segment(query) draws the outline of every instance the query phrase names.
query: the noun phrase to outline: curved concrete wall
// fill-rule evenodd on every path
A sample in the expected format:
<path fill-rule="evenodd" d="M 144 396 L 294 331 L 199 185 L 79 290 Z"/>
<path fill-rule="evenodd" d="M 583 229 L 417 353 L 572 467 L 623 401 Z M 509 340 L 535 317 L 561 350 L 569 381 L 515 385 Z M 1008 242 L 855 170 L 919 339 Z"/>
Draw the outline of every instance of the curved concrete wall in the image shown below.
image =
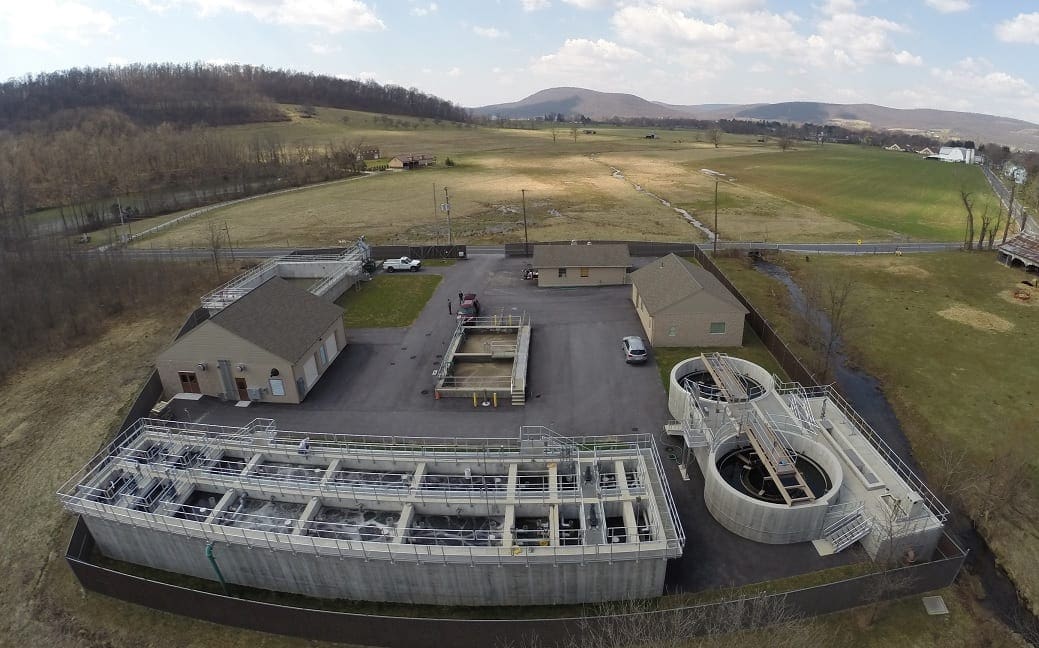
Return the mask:
<path fill-rule="evenodd" d="M 723 479 L 717 468 L 717 460 L 738 445 L 738 436 L 732 435 L 718 444 L 710 453 L 706 462 L 704 495 L 707 508 L 718 522 L 735 534 L 761 543 L 784 544 L 815 540 L 820 537 L 827 509 L 831 504 L 836 503 L 843 481 L 843 470 L 837 457 L 828 449 L 816 442 L 796 435 L 785 436 L 794 449 L 812 459 L 824 470 L 831 480 L 831 487 L 827 492 L 818 496 L 815 502 L 793 506 L 770 503 L 755 499 L 736 490 Z"/>
<path fill-rule="evenodd" d="M 700 357 L 693 357 L 676 364 L 671 371 L 669 381 L 669 411 L 676 420 L 683 421 L 688 415 L 688 401 L 686 389 L 678 383 L 678 378 L 695 371 L 704 369 L 704 365 Z M 746 375 L 760 384 L 766 390 L 762 396 L 771 392 L 774 386 L 774 381 L 772 376 L 768 371 L 749 361 L 729 356 L 728 361 L 738 372 Z"/>

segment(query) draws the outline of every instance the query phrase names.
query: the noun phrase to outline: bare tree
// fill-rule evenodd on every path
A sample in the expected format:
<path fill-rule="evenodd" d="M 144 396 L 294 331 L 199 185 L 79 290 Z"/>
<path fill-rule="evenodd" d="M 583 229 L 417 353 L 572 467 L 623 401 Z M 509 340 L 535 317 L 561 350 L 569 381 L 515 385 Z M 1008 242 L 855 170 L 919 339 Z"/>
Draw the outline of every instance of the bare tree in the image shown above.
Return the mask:
<path fill-rule="evenodd" d="M 571 127 L 570 132 L 572 138 L 575 144 L 577 142 L 578 136 L 578 129 L 576 125 Z"/>
<path fill-rule="evenodd" d="M 777 141 L 778 146 L 781 151 L 786 151 L 793 147 L 793 139 L 785 135 L 780 137 Z"/>
<path fill-rule="evenodd" d="M 966 210 L 966 231 L 964 244 L 966 250 L 972 250 L 975 227 L 974 222 L 974 215 L 973 210 L 974 204 L 974 200 L 972 192 L 967 191 L 965 186 L 961 185 L 959 192 L 961 200 Z"/>
<path fill-rule="evenodd" d="M 208 246 L 211 253 L 216 273 L 218 276 L 221 271 L 219 261 L 220 251 L 224 245 L 224 231 L 219 227 L 215 221 L 210 221 L 209 225 L 208 240 Z"/>
<path fill-rule="evenodd" d="M 719 148 L 722 136 L 722 131 L 718 128 L 713 128 L 707 131 L 708 142 L 712 142 L 715 148 Z"/>
<path fill-rule="evenodd" d="M 804 308 L 797 314 L 801 324 L 798 328 L 799 337 L 814 353 L 813 372 L 825 380 L 832 376 L 832 367 L 843 338 L 860 324 L 859 312 L 860 306 L 857 297 L 857 285 L 849 276 L 834 276 L 824 277 L 819 274 L 811 274 L 802 286 L 805 297 Z"/>
<path fill-rule="evenodd" d="M 552 141 L 555 142 L 557 141 L 557 131 L 558 129 L 552 126 L 551 131 Z"/>
<path fill-rule="evenodd" d="M 994 238 L 1001 224 L 1002 218 L 1002 214 L 1001 210 L 997 209 L 994 221 L 989 230 L 987 245 L 987 250 L 993 250 Z"/>

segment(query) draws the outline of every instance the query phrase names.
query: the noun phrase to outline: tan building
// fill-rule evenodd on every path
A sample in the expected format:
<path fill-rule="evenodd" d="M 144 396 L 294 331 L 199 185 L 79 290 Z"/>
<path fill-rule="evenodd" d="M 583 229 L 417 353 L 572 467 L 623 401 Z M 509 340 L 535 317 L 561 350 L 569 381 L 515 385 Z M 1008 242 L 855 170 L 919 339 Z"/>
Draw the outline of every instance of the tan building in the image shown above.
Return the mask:
<path fill-rule="evenodd" d="M 739 301 L 719 280 L 706 270 L 674 254 L 670 254 L 635 271 L 630 277 L 633 285 L 632 300 L 650 343 L 658 347 L 718 347 L 742 345 L 744 322 L 747 310 Z"/>
<path fill-rule="evenodd" d="M 436 162 L 436 156 L 428 153 L 413 153 L 411 154 L 402 154 L 394 156 L 388 163 L 388 168 L 395 169 L 409 169 L 434 165 Z"/>
<path fill-rule="evenodd" d="M 536 245 L 533 252 L 532 267 L 539 271 L 538 283 L 539 287 L 561 287 L 619 285 L 626 283 L 627 277 L 627 270 L 631 263 L 627 244 L 573 244 L 571 245 Z"/>
<path fill-rule="evenodd" d="M 196 393 L 232 400 L 251 400 L 282 403 L 300 403 L 346 345 L 342 308 L 274 276 L 177 340 L 158 357 L 157 366 L 166 397 L 179 393 Z"/>

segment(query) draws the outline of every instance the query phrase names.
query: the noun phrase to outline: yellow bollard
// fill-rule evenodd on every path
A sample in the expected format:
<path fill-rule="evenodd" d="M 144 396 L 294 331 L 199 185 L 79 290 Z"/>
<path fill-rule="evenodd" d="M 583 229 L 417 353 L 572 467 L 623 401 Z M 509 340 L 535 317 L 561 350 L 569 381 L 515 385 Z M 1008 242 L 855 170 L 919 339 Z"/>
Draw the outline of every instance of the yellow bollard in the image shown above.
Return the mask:
<path fill-rule="evenodd" d="M 478 406 L 477 395 L 474 391 L 473 396 L 473 406 L 476 407 Z"/>
<path fill-rule="evenodd" d="M 498 401 L 496 392 L 492 393 L 493 405 L 496 409 L 498 405 L 497 401 Z"/>

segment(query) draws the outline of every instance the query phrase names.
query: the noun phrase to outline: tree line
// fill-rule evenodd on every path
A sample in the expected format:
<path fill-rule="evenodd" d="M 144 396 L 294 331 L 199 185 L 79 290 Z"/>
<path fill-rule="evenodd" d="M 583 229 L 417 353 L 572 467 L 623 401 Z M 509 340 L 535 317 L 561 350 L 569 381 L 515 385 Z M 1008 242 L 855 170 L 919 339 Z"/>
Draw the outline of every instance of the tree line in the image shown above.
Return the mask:
<path fill-rule="evenodd" d="M 275 103 L 302 104 L 466 122 L 470 114 L 462 107 L 416 89 L 286 70 L 273 70 L 261 66 L 157 63 L 67 70 L 30 75 L 0 84 L 0 130 L 63 130 L 75 127 L 83 117 L 98 109 L 110 109 L 124 114 L 139 125 L 172 124 L 184 127 L 202 123 L 210 126 L 284 120 L 285 116 Z"/>
<path fill-rule="evenodd" d="M 87 232 L 131 218 L 169 212 L 276 189 L 346 177 L 364 169 L 355 145 L 340 139 L 321 146 L 303 143 L 287 145 L 276 135 L 264 134 L 243 141 L 199 126 L 181 130 L 167 123 L 156 126 L 139 126 L 125 115 L 112 110 L 96 111 L 71 130 L 0 133 L 0 246 L 5 247 L 35 228 L 29 224 L 33 211 L 54 207 L 60 216 L 60 227 L 51 231 Z"/>

